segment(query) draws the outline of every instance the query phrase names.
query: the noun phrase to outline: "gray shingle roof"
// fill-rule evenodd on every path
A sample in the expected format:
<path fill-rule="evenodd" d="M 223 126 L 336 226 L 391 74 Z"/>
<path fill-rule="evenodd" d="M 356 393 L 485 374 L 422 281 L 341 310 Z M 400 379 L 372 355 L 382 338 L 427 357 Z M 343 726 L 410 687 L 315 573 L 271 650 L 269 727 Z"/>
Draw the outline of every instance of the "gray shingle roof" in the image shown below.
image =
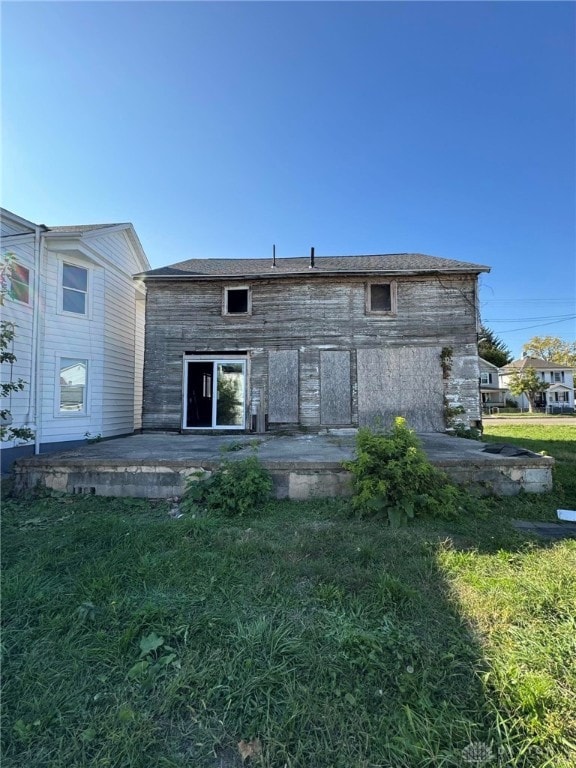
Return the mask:
<path fill-rule="evenodd" d="M 571 370 L 571 366 L 558 364 L 553 362 L 533 357 L 524 357 L 513 361 L 500 369 L 501 373 L 510 373 L 515 370 L 522 370 L 526 368 L 532 368 L 538 370 Z"/>
<path fill-rule="evenodd" d="M 488 266 L 420 254 L 405 254 L 396 254 L 341 256 L 315 256 L 315 268 L 311 270 L 309 257 L 283 258 L 276 258 L 276 267 L 272 268 L 272 259 L 192 259 L 149 271 L 143 274 L 147 277 L 177 278 L 248 277 L 319 273 L 425 273 L 429 272 L 476 273 L 491 271 Z"/>
<path fill-rule="evenodd" d="M 93 224 L 79 225 L 57 226 L 47 226 L 47 230 L 51 232 L 63 232 L 61 233 L 84 232 L 120 226 L 127 226 L 127 223 L 108 223 L 106 224 Z"/>

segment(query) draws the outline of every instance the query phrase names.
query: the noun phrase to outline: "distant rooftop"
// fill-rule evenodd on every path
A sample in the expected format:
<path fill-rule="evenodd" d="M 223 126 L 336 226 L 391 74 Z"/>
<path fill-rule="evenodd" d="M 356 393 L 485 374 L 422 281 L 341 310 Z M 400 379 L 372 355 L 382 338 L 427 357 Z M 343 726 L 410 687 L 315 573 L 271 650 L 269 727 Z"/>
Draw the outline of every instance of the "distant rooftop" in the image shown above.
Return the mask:
<path fill-rule="evenodd" d="M 412 274 L 441 272 L 448 273 L 472 273 L 489 272 L 491 267 L 421 254 L 402 253 L 396 254 L 334 256 L 315 256 L 313 270 L 309 257 L 277 258 L 274 267 L 271 259 L 191 259 L 144 273 L 146 277 L 177 278 L 247 277 L 319 273 L 384 273 L 393 274 L 408 273 Z"/>
<path fill-rule="evenodd" d="M 571 370 L 571 366 L 567 365 L 563 365 L 542 359 L 533 357 L 524 357 L 515 360 L 500 369 L 504 373 L 510 372 L 514 370 L 522 370 L 526 368 L 532 368 L 538 370 Z"/>

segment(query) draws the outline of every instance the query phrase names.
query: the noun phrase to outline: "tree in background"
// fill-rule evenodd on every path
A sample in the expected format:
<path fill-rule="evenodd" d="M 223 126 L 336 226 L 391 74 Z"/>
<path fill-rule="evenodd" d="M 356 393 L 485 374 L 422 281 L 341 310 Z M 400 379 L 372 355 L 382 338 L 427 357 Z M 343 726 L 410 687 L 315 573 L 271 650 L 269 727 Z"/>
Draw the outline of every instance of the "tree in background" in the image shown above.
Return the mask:
<path fill-rule="evenodd" d="M 500 339 L 488 328 L 482 325 L 480 329 L 478 349 L 479 356 L 500 368 L 512 361 L 513 358 L 510 350 L 501 339 Z"/>
<path fill-rule="evenodd" d="M 0 385 L 0 395 L 2 399 L 10 397 L 12 393 L 23 390 L 27 383 L 20 379 L 14 380 L 12 376 L 12 367 L 16 359 L 14 353 L 10 351 L 15 334 L 15 325 L 9 321 L 1 320 L 0 325 L 0 364 L 6 364 L 10 366 L 10 375 L 8 379 L 3 375 Z M 12 417 L 10 408 L 0 408 L 0 441 L 17 439 L 28 441 L 34 439 L 34 432 L 26 427 L 11 427 Z M 5 296 L 10 296 L 11 288 L 11 278 L 13 266 L 13 258 L 12 254 L 6 254 L 0 262 L 0 307 L 4 305 Z"/>
<path fill-rule="evenodd" d="M 514 370 L 509 379 L 507 385 L 509 390 L 514 396 L 518 397 L 524 394 L 528 401 L 528 408 L 529 412 L 533 412 L 535 405 L 536 395 L 548 389 L 550 384 L 544 382 L 533 368 L 526 367 L 521 370 Z"/>
<path fill-rule="evenodd" d="M 540 337 L 536 336 L 527 341 L 523 346 L 523 351 L 525 355 L 538 358 L 569 367 L 576 367 L 576 342 L 568 342 L 561 340 L 559 337 L 547 336 Z"/>

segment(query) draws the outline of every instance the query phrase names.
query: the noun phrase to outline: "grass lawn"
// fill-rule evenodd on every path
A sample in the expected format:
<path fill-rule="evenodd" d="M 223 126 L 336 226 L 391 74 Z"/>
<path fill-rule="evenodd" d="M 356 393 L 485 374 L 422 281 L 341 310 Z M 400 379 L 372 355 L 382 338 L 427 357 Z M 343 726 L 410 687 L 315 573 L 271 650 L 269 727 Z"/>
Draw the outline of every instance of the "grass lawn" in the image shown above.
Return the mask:
<path fill-rule="evenodd" d="M 489 426 L 487 439 L 518 443 L 558 457 L 554 493 L 474 503 L 470 514 L 454 522 L 418 520 L 406 529 L 391 530 L 378 521 L 351 519 L 346 501 L 273 502 L 258 515 L 243 519 L 169 518 L 166 503 L 63 495 L 4 500 L 2 553 L 3 767 L 232 768 L 243 764 L 238 741 L 253 755 L 243 765 L 273 768 L 438 768 L 476 765 L 527 768 L 568 768 L 576 765 L 576 541 L 547 544 L 516 532 L 509 523 L 514 517 L 554 519 L 556 507 L 574 508 L 576 501 L 576 428 L 565 426 Z"/>

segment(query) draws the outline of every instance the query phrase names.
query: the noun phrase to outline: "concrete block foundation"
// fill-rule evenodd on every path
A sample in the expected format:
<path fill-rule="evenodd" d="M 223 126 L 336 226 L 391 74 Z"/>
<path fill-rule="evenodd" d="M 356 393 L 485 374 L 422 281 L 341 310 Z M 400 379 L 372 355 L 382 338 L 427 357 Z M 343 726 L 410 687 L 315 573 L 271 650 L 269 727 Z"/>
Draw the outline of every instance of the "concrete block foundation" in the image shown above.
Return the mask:
<path fill-rule="evenodd" d="M 341 464 L 353 457 L 354 437 L 349 431 L 310 435 L 266 436 L 256 439 L 248 434 L 234 438 L 222 436 L 196 436 L 167 433 L 142 434 L 95 444 L 57 454 L 45 454 L 16 461 L 13 470 L 16 492 L 30 490 L 38 486 L 65 493 L 148 498 L 165 498 L 182 495 L 188 479 L 198 473 L 214 471 L 223 458 L 233 460 L 245 457 L 253 450 L 272 474 L 275 497 L 299 500 L 348 496 L 351 492 L 350 475 Z M 444 470 L 453 481 L 480 494 L 512 495 L 520 492 L 543 493 L 551 490 L 554 459 L 531 453 L 519 456 L 502 455 L 484 452 L 484 444 L 440 434 L 420 435 L 424 448 L 433 464 Z"/>

